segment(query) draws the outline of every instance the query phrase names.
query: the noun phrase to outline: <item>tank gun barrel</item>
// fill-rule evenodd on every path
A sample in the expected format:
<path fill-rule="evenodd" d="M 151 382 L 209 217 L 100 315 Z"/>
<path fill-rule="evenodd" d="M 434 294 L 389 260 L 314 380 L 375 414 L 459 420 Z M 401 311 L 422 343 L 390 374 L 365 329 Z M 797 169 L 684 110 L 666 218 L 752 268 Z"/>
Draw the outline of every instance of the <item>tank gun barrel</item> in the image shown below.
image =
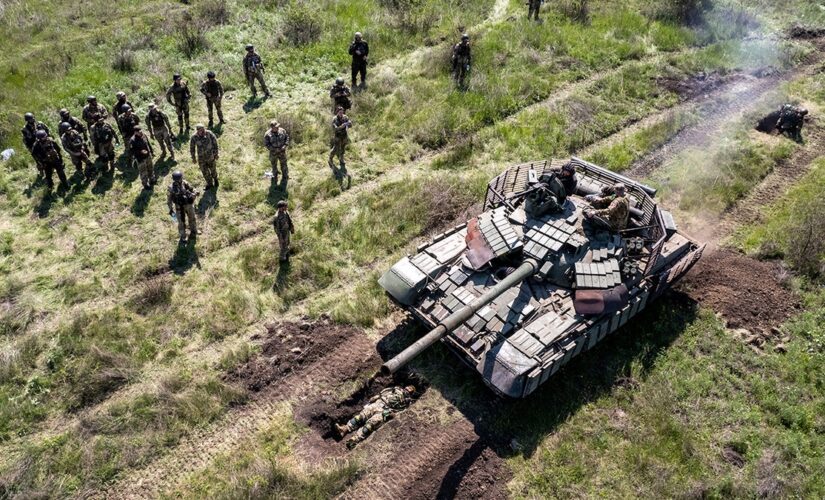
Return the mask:
<path fill-rule="evenodd" d="M 381 368 L 382 373 L 391 374 L 397 371 L 426 349 L 472 317 L 473 314 L 494 300 L 507 290 L 538 271 L 539 265 L 534 259 L 527 259 L 514 271 L 486 292 L 472 301 L 467 305 L 459 309 L 440 321 L 438 325 L 425 335 L 409 346 L 400 353 L 383 364 Z"/>

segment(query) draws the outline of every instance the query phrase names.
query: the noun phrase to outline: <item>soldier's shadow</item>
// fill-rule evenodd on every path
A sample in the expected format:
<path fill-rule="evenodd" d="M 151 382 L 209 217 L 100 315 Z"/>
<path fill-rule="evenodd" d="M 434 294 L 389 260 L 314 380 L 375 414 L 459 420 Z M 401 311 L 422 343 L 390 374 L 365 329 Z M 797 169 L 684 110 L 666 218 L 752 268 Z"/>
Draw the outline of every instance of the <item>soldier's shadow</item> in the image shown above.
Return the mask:
<path fill-rule="evenodd" d="M 151 199 L 154 194 L 154 190 L 142 190 L 135 199 L 132 205 L 131 210 L 132 214 L 138 217 L 143 217 Z"/>
<path fill-rule="evenodd" d="M 117 159 L 116 168 L 121 171 L 121 175 L 119 179 L 121 183 L 127 186 L 131 185 L 138 177 L 139 173 L 137 168 L 131 156 L 123 154 Z"/>
<path fill-rule="evenodd" d="M 39 218 L 45 218 L 48 216 L 53 205 L 58 198 L 58 194 L 61 194 L 65 192 L 65 188 L 61 185 L 58 189 L 57 193 L 51 190 L 45 191 L 40 201 L 34 210 Z"/>
<path fill-rule="evenodd" d="M 288 279 L 291 267 L 291 264 L 289 260 L 285 261 L 279 261 L 279 267 L 273 287 L 273 289 L 276 293 L 280 294 L 286 290 L 288 286 Z"/>
<path fill-rule="evenodd" d="M 39 175 L 35 179 L 23 192 L 27 198 L 31 198 L 34 194 L 34 192 L 45 185 L 45 181 L 44 177 Z"/>
<path fill-rule="evenodd" d="M 267 202 L 272 206 L 277 206 L 278 201 L 288 199 L 289 194 L 288 193 L 286 180 L 282 178 L 278 183 L 270 182 L 270 185 L 267 197 Z"/>
<path fill-rule="evenodd" d="M 186 244 L 178 245 L 173 255 L 169 261 L 169 267 L 176 275 L 184 275 L 193 267 L 201 269 L 198 252 L 196 246 L 196 240 L 191 238 L 190 238 Z"/>
<path fill-rule="evenodd" d="M 249 113 L 260 107 L 266 99 L 254 97 L 250 97 L 243 105 L 243 109 L 245 113 Z"/>
<path fill-rule="evenodd" d="M 219 201 L 217 197 L 217 193 L 215 189 L 211 189 L 204 192 L 201 196 L 197 206 L 197 211 L 199 214 L 204 215 L 209 211 L 219 206 Z"/>
<path fill-rule="evenodd" d="M 97 171 L 101 172 L 97 177 L 91 191 L 94 194 L 99 195 L 103 195 L 114 186 L 114 172 L 107 169 L 103 171 L 100 170 L 109 166 L 104 162 L 96 162 L 95 167 Z"/>
<path fill-rule="evenodd" d="M 78 195 L 84 193 L 91 183 L 82 170 L 80 171 L 76 170 L 68 180 L 71 187 L 64 197 L 64 204 L 68 205 L 73 202 L 74 198 Z"/>
<path fill-rule="evenodd" d="M 211 131 L 219 138 L 222 136 L 223 132 L 223 124 L 219 123 L 217 126 L 211 127 Z"/>
<path fill-rule="evenodd" d="M 618 331 L 588 351 L 575 358 L 529 396 L 523 399 L 507 399 L 497 396 L 485 385 L 476 371 L 468 368 L 451 352 L 440 343 L 426 351 L 412 363 L 412 370 L 425 378 L 433 389 L 439 390 L 473 425 L 479 440 L 455 462 L 444 476 L 438 498 L 449 498 L 457 489 L 463 476 L 485 449 L 489 448 L 502 458 L 520 454 L 529 458 L 547 436 L 584 406 L 621 386 L 631 388 L 636 384 L 632 376 L 643 375 L 652 368 L 656 360 L 696 318 L 699 305 L 681 292 L 670 291 Z M 408 319 L 378 342 L 377 350 L 383 359 L 388 359 L 427 332 L 416 322 Z"/>
<path fill-rule="evenodd" d="M 167 156 L 161 161 L 155 162 L 154 167 L 155 175 L 159 178 L 163 178 L 167 176 L 174 166 L 178 164 L 177 160 L 175 160 Z"/>

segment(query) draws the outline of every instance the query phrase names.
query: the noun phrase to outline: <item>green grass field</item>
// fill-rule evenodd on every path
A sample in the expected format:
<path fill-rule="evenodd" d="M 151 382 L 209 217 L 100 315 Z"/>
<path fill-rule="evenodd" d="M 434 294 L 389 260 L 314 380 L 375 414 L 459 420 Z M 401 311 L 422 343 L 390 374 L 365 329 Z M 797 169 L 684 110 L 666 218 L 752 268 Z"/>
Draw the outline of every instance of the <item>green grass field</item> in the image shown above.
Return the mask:
<path fill-rule="evenodd" d="M 593 145 L 631 125 L 674 108 L 683 98 L 665 82 L 686 80 L 698 73 L 746 73 L 763 67 L 792 68 L 815 49 L 808 41 L 780 38 L 797 18 L 814 27 L 825 26 L 822 10 L 802 0 L 779 7 L 769 1 L 718 0 L 699 25 L 688 25 L 663 15 L 656 2 L 591 0 L 589 23 L 574 21 L 567 2 L 545 5 L 543 25 L 527 21 L 521 0 L 367 0 L 304 2 L 285 0 L 123 1 L 116 6 L 97 0 L 80 3 L 10 1 L 0 7 L 0 149 L 14 148 L 18 154 L 0 168 L 0 497 L 72 496 L 107 486 L 128 471 L 146 464 L 250 397 L 222 378 L 228 367 L 253 354 L 250 337 L 268 321 L 330 314 L 336 322 L 360 326 L 377 339 L 394 310 L 375 281 L 386 267 L 426 238 L 480 206 L 487 180 L 512 162 L 569 155 Z M 533 453 L 507 457 L 513 496 L 753 496 L 766 491 L 786 496 L 821 496 L 823 401 L 821 254 L 804 262 L 794 257 L 792 213 L 818 200 L 823 170 L 818 163 L 756 226 L 743 228 L 735 243 L 750 253 L 786 259 L 801 278 L 807 309 L 786 327 L 795 337 L 787 355 L 758 356 L 729 336 L 711 311 L 678 311 L 670 318 L 667 304 L 649 314 L 654 325 L 621 342 L 606 362 L 638 384 L 618 388 L 585 360 L 554 385 L 570 408 L 542 408 L 499 416 L 501 429 L 532 445 Z M 221 190 L 200 200 L 203 234 L 196 243 L 178 248 L 176 227 L 166 215 L 165 190 L 171 171 L 180 169 L 197 186 L 203 185 L 197 166 L 188 161 L 186 140 L 179 141 L 179 163 L 157 162 L 160 182 L 154 193 L 143 193 L 135 170 L 121 161 L 116 172 L 86 182 L 76 175 L 68 191 L 47 192 L 19 138 L 23 114 L 30 111 L 56 131 L 58 108 L 68 107 L 76 117 L 89 93 L 111 108 L 116 90 L 126 91 L 142 118 L 152 100 L 159 103 L 174 71 L 182 73 L 194 90 L 208 69 L 216 70 L 227 91 L 223 109 L 229 123 L 219 130 Z M 249 438 L 247 453 L 218 459 L 183 496 L 326 498 L 345 487 L 362 469 L 355 460 L 305 470 L 291 445 L 306 430 L 294 422 L 291 405 L 285 403 L 273 428 Z M 751 137 L 742 125 L 709 151 L 691 152 L 655 183 L 687 214 L 710 203 L 719 213 L 741 199 L 797 147 L 788 141 L 765 144 Z M 358 29 L 371 44 L 369 89 L 356 95 L 348 167 L 355 177 L 349 191 L 338 186 L 326 165 L 330 117 L 327 90 L 336 76 L 348 76 L 347 43 Z M 686 111 L 593 151 L 589 158 L 620 171 L 698 119 Z M 274 117 L 292 133 L 289 194 L 272 189 L 262 174 L 270 168 L 261 137 Z M 273 99 L 251 101 L 240 71 L 244 43 L 254 43 L 264 59 Z M 475 58 L 468 92 L 456 92 L 449 74 L 449 47 L 465 29 L 472 35 Z M 287 197 L 297 227 L 291 264 L 279 265 L 271 222 L 277 201 Z M 441 351 L 423 360 L 422 371 L 449 400 L 477 395 L 478 385 L 451 386 L 438 369 Z M 822 79 L 808 77 L 782 91 L 822 104 Z M 695 162 L 725 165 L 724 175 L 697 175 L 688 167 Z M 748 458 L 741 470 L 720 459 L 724 446 Z M 206 120 L 205 105 L 198 95 L 192 101 L 192 123 Z M 775 482 L 761 489 L 766 466 Z"/>

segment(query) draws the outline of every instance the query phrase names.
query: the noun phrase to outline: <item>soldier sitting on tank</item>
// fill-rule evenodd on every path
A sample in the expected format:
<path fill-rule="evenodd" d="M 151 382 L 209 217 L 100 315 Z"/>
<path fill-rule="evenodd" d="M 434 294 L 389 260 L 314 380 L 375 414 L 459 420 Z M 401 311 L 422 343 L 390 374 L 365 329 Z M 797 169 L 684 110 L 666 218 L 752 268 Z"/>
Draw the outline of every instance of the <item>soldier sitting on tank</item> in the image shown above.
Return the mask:
<path fill-rule="evenodd" d="M 559 169 L 554 169 L 553 172 L 557 175 L 559 180 L 564 187 L 567 197 L 576 193 L 578 185 L 578 180 L 575 167 L 571 162 L 567 162 Z"/>
<path fill-rule="evenodd" d="M 781 106 L 779 118 L 776 124 L 776 128 L 781 134 L 785 134 L 796 142 L 802 142 L 801 132 L 804 122 L 804 117 L 808 114 L 808 110 L 799 106 L 788 104 Z"/>
<path fill-rule="evenodd" d="M 524 210 L 533 217 L 540 217 L 549 213 L 557 213 L 563 211 L 563 206 L 566 200 L 567 196 L 566 190 L 556 174 L 552 172 L 548 174 L 544 174 L 539 178 L 538 182 L 532 185 L 532 190 L 526 195 Z"/>
<path fill-rule="evenodd" d="M 371 398 L 360 412 L 343 425 L 335 424 L 337 431 L 342 438 L 350 433 L 354 433 L 346 442 L 346 446 L 351 449 L 359 443 L 365 440 L 368 436 L 396 414 L 404 410 L 412 403 L 416 388 L 411 385 L 403 388 L 398 386 L 390 387 L 383 390 L 377 395 Z"/>
<path fill-rule="evenodd" d="M 595 210 L 589 209 L 584 211 L 585 218 L 597 227 L 603 228 L 613 232 L 617 232 L 626 229 L 629 218 L 629 201 L 626 195 L 626 186 L 622 183 L 616 183 L 611 190 L 602 190 L 602 196 L 595 196 L 591 195 L 586 197 Z"/>

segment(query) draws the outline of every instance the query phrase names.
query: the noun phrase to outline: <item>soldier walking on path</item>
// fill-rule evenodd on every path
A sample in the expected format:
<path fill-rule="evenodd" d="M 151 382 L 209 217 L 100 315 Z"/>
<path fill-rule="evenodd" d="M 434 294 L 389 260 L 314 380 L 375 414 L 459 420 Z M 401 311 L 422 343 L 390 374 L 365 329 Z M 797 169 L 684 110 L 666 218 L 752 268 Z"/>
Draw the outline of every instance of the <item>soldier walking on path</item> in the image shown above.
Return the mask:
<path fill-rule="evenodd" d="M 196 216 L 194 206 L 194 201 L 199 194 L 188 182 L 183 179 L 183 174 L 179 171 L 175 171 L 172 175 L 172 184 L 169 186 L 167 194 L 167 203 L 170 216 L 176 216 L 177 219 L 180 243 L 183 244 L 187 241 L 186 235 L 187 225 L 189 230 L 189 237 L 193 239 L 197 237 L 198 232 Z"/>
<path fill-rule="evenodd" d="M 37 141 L 37 137 L 36 135 L 38 131 L 44 131 L 48 137 L 50 134 L 50 130 L 43 122 L 37 121 L 32 113 L 26 113 L 24 116 L 25 124 L 21 131 L 23 142 L 26 148 L 32 153 L 33 147 Z M 35 158 L 38 173 L 42 175 L 44 172 L 42 163 Z"/>
<path fill-rule="evenodd" d="M 142 131 L 142 129 L 139 125 L 135 127 L 133 136 L 128 140 L 128 148 L 137 164 L 139 174 L 144 190 L 151 190 L 157 180 L 154 171 L 153 159 L 154 154 L 152 146 L 148 139 Z"/>
<path fill-rule="evenodd" d="M 340 77 L 336 79 L 335 83 L 330 90 L 330 97 L 333 101 L 332 108 L 332 112 L 335 114 L 339 106 L 343 108 L 345 112 L 351 108 L 352 104 L 350 88 L 345 85 L 344 79 Z"/>
<path fill-rule="evenodd" d="M 166 93 L 166 101 L 175 108 L 178 120 L 179 128 L 179 134 L 183 134 L 184 126 L 187 131 L 190 129 L 189 112 L 189 102 L 191 95 L 186 82 L 182 78 L 180 74 L 173 74 L 173 83 L 168 89 Z"/>
<path fill-rule="evenodd" d="M 342 438 L 351 432 L 356 433 L 346 441 L 346 446 L 351 449 L 357 444 L 365 440 L 368 436 L 396 414 L 407 408 L 412 403 L 416 388 L 411 385 L 403 388 L 397 386 L 384 389 L 377 395 L 372 397 L 362 410 L 344 425 L 336 424 L 336 429 Z"/>
<path fill-rule="evenodd" d="M 87 169 L 86 176 L 90 176 L 93 165 L 89 158 L 89 151 L 83 136 L 75 130 L 71 128 L 70 124 L 62 121 L 59 125 L 59 131 L 61 135 L 61 143 L 64 149 L 69 155 L 70 159 L 78 172 L 82 172 L 84 163 Z"/>
<path fill-rule="evenodd" d="M 35 135 L 36 140 L 32 148 L 32 155 L 37 163 L 43 166 L 45 180 L 48 188 L 53 189 L 53 174 L 55 170 L 61 183 L 64 187 L 68 187 L 68 182 L 65 173 L 63 160 L 61 151 L 57 144 L 48 134 L 45 130 L 38 130 Z"/>
<path fill-rule="evenodd" d="M 69 123 L 71 129 L 75 130 L 83 136 L 85 142 L 89 142 L 89 137 L 87 133 L 87 129 L 80 120 L 75 117 L 71 116 L 71 113 L 67 109 L 63 108 L 64 109 L 59 110 L 59 114 L 61 122 Z"/>
<path fill-rule="evenodd" d="M 171 126 L 167 115 L 159 109 L 153 102 L 148 105 L 149 110 L 146 116 L 146 124 L 151 138 L 158 142 L 161 148 L 161 157 L 165 157 L 168 148 L 171 159 L 175 160 L 175 154 L 172 141 L 175 137 L 171 130 Z"/>
<path fill-rule="evenodd" d="M 290 141 L 289 135 L 280 125 L 275 119 L 270 124 L 270 128 L 266 133 L 264 137 L 264 146 L 269 152 L 269 157 L 272 170 L 272 184 L 278 184 L 278 163 L 280 163 L 280 168 L 284 186 L 285 186 L 288 180 L 288 173 L 287 156 L 286 151 Z"/>
<path fill-rule="evenodd" d="M 352 121 L 344 114 L 343 108 L 339 106 L 336 111 L 336 115 L 332 121 L 333 136 L 332 141 L 332 147 L 329 154 L 328 163 L 338 181 L 342 181 L 344 176 L 351 178 L 347 171 L 344 157 L 347 144 L 349 143 L 348 130 L 352 125 Z M 332 159 L 337 156 L 340 170 L 336 169 Z"/>
<path fill-rule="evenodd" d="M 532 18 L 539 22 L 539 13 L 542 1 L 543 0 L 527 0 L 528 8 L 528 20 Z"/>
<path fill-rule="evenodd" d="M 243 66 L 244 74 L 250 87 L 254 99 L 257 95 L 257 91 L 255 85 L 255 79 L 259 82 L 261 89 L 264 93 L 265 97 L 270 97 L 271 95 L 265 82 L 264 75 L 264 66 L 261 58 L 254 50 L 254 46 L 250 44 L 245 47 L 247 53 L 243 60 Z"/>
<path fill-rule="evenodd" d="M 207 79 L 202 82 L 200 88 L 201 93 L 205 95 L 208 113 L 208 127 L 213 127 L 213 106 L 217 113 L 219 124 L 225 124 L 221 107 L 224 90 L 220 81 L 216 79 L 216 75 L 214 71 L 207 71 Z"/>
<path fill-rule="evenodd" d="M 93 122 L 92 117 L 93 115 L 97 115 L 99 120 L 105 120 L 108 116 L 108 112 L 105 106 L 97 102 L 96 96 L 91 95 L 87 97 L 87 104 L 82 111 L 82 118 L 90 128 Z"/>
<path fill-rule="evenodd" d="M 352 57 L 351 70 L 351 84 L 353 88 L 356 88 L 357 75 L 360 73 L 361 80 L 361 89 L 366 88 L 366 76 L 369 48 L 368 43 L 362 39 L 362 34 L 359 32 L 355 32 L 354 39 L 349 48 L 349 53 Z"/>
<path fill-rule="evenodd" d="M 213 132 L 208 130 L 201 124 L 196 124 L 196 133 L 190 138 L 190 153 L 193 162 L 197 162 L 199 166 L 206 183 L 205 189 L 210 189 L 219 185 L 216 167 L 216 162 L 219 157 L 219 150 L 217 138 Z"/>
<path fill-rule="evenodd" d="M 280 254 L 278 259 L 282 262 L 289 260 L 291 234 L 295 233 L 293 222 L 287 208 L 288 203 L 284 200 L 280 200 L 277 204 L 278 211 L 274 219 L 273 223 L 276 234 L 278 238 Z"/>
<path fill-rule="evenodd" d="M 90 129 L 90 134 L 93 148 L 99 158 L 109 165 L 110 172 L 115 170 L 115 161 L 116 157 L 113 143 L 115 142 L 119 145 L 120 141 L 113 127 L 97 116 L 99 115 L 93 115 L 92 119 L 93 123 Z"/>
<path fill-rule="evenodd" d="M 125 112 L 125 108 L 128 107 L 134 109 L 133 105 L 127 100 L 127 96 L 124 92 L 120 91 L 116 93 L 116 102 L 112 108 L 112 114 L 117 123 L 120 114 L 121 115 Z"/>
<path fill-rule="evenodd" d="M 453 48 L 452 61 L 452 71 L 454 80 L 455 80 L 460 88 L 465 89 L 465 80 L 470 70 L 471 64 L 471 49 L 469 39 L 469 35 L 465 33 L 462 35 L 460 43 L 456 44 Z"/>

